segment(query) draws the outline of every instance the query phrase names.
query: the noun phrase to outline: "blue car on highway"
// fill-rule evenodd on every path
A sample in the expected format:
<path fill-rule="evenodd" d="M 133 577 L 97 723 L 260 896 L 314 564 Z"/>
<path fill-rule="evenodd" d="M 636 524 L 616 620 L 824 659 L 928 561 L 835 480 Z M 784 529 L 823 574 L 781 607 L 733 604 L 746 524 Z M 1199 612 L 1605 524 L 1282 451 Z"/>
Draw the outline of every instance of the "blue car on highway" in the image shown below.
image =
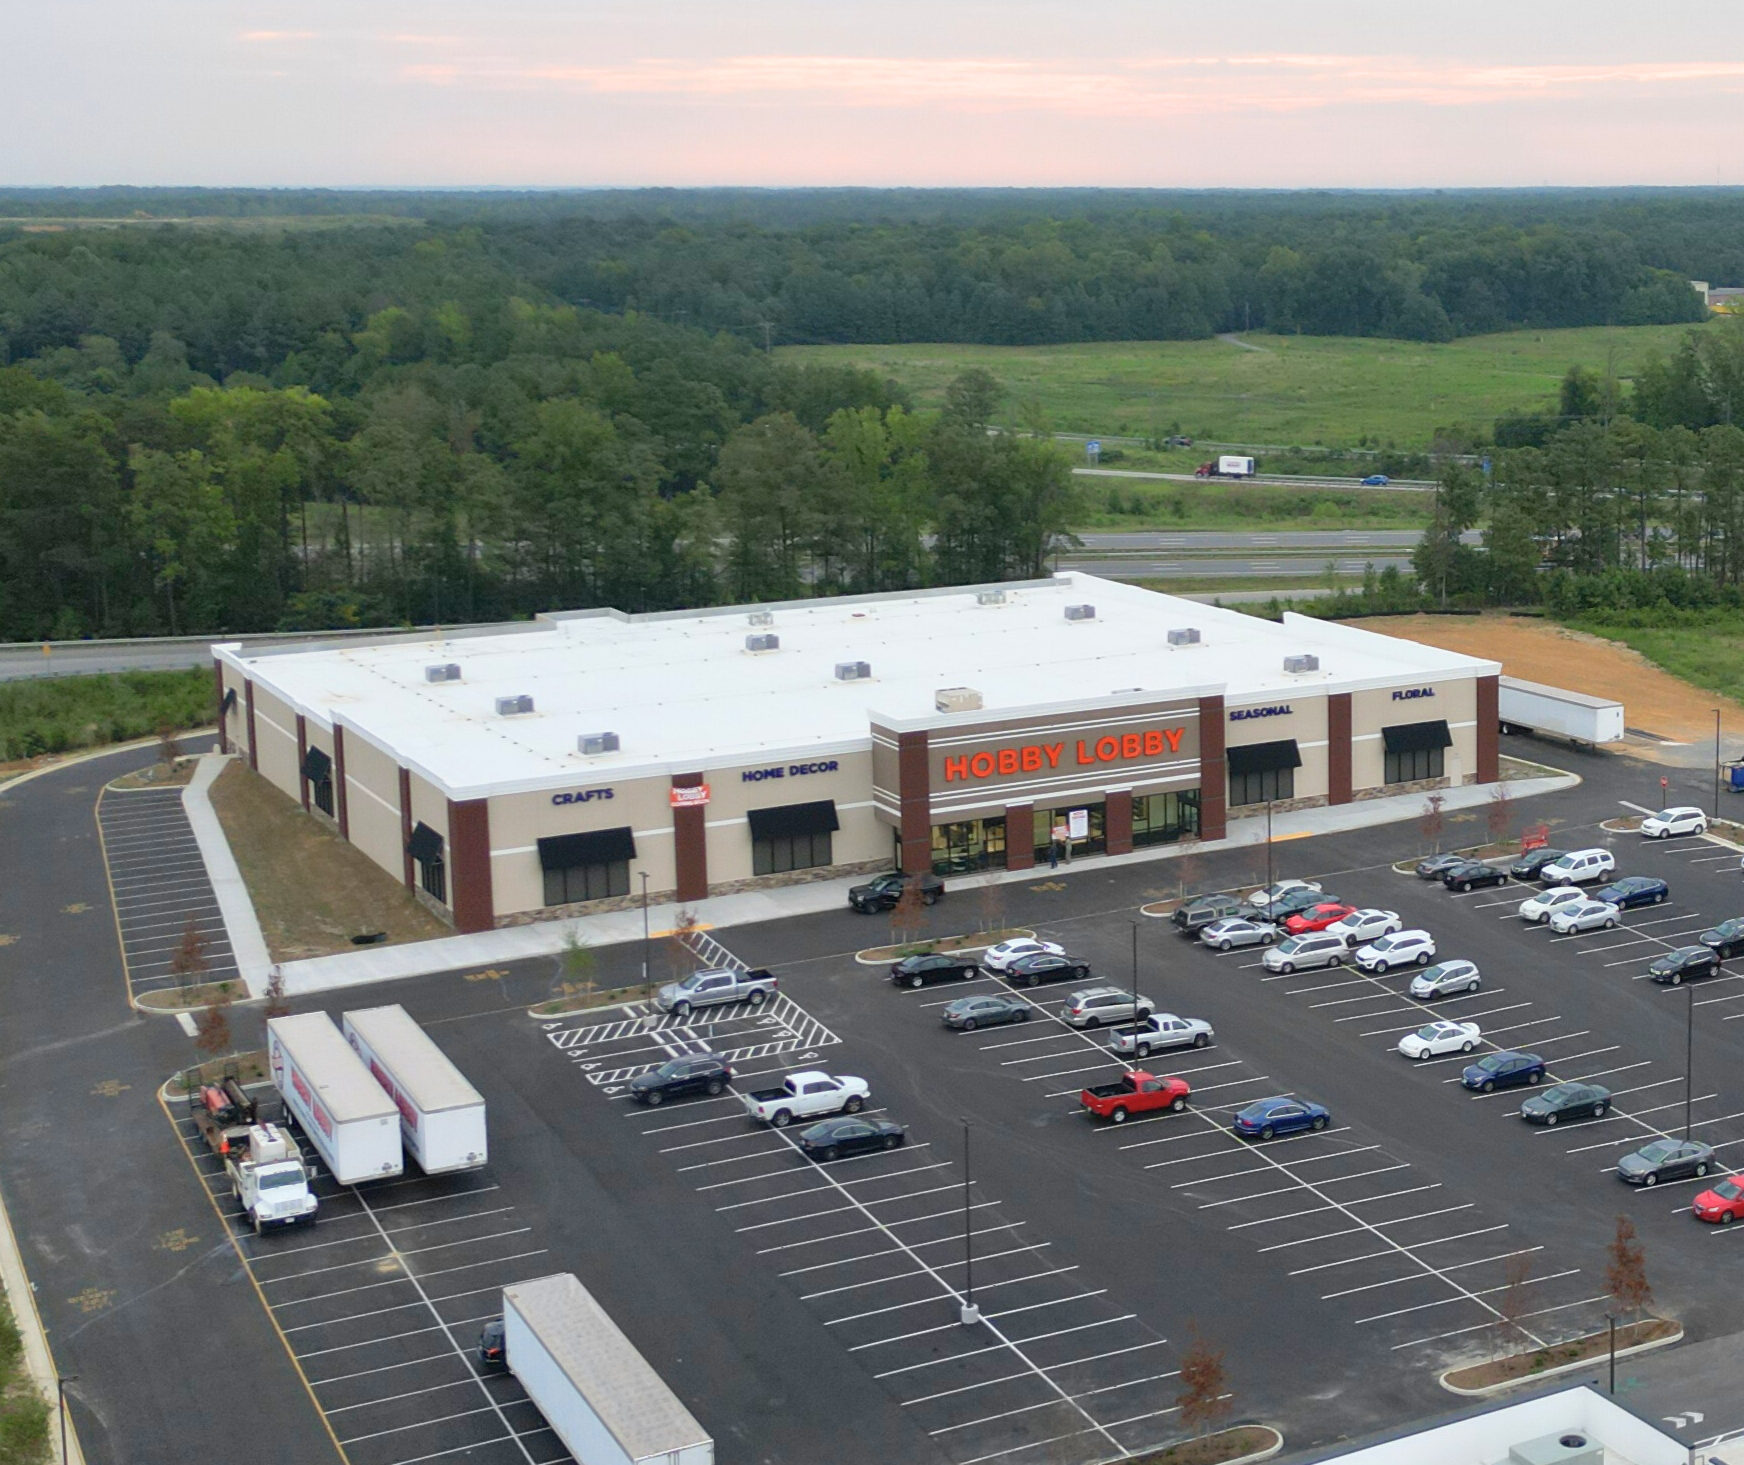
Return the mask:
<path fill-rule="evenodd" d="M 1308 1130 L 1322 1130 L 1330 1121 L 1330 1111 L 1320 1104 L 1292 1096 L 1275 1096 L 1257 1101 L 1238 1112 L 1232 1122 L 1233 1130 L 1238 1137 L 1268 1140 L 1277 1134 Z"/>
<path fill-rule="evenodd" d="M 1362 480 L 1362 486 L 1381 487 L 1387 486 L 1390 480 L 1387 474 L 1376 473 L 1365 476 Z"/>
<path fill-rule="evenodd" d="M 1622 877 L 1593 892 L 1591 899 L 1624 909 L 1661 903 L 1669 896 L 1669 884 L 1661 878 L 1635 875 Z"/>
<path fill-rule="evenodd" d="M 1545 1062 L 1539 1055 L 1527 1052 L 1505 1051 L 1486 1055 L 1464 1068 L 1460 1079 L 1466 1088 L 1487 1094 L 1498 1088 L 1539 1084 L 1545 1076 Z"/>

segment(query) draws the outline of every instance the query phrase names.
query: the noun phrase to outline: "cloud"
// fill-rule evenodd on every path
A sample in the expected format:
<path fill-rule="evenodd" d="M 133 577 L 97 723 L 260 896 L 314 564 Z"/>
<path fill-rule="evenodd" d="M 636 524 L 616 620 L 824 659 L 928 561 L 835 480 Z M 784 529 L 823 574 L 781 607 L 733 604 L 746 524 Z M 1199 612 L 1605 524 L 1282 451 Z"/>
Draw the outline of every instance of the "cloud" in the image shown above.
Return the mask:
<path fill-rule="evenodd" d="M 239 40 L 249 43 L 269 44 L 315 40 L 320 38 L 320 32 L 303 30 L 254 30 L 240 33 Z"/>

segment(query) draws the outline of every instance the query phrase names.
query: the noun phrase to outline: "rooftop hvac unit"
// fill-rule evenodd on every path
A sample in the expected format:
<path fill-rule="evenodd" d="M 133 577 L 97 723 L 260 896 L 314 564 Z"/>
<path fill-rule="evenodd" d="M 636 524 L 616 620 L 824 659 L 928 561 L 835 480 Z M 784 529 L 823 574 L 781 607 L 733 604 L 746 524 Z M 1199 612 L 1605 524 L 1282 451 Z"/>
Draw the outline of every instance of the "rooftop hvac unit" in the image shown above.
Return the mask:
<path fill-rule="evenodd" d="M 747 619 L 749 625 L 756 626 L 769 626 L 773 624 L 773 613 L 766 611 L 748 613 Z"/>
<path fill-rule="evenodd" d="M 937 689 L 935 693 L 935 710 L 942 713 L 951 713 L 980 710 L 984 704 L 981 693 L 973 688 L 963 687 Z"/>
<path fill-rule="evenodd" d="M 620 737 L 616 732 L 608 731 L 581 735 L 578 739 L 578 750 L 582 755 L 595 756 L 620 751 Z"/>
<path fill-rule="evenodd" d="M 1007 603 L 1007 593 L 1002 590 L 984 590 L 976 593 L 976 604 L 983 606 L 992 606 L 1003 605 Z"/>
<path fill-rule="evenodd" d="M 1283 670 L 1287 673 L 1304 673 L 1319 671 L 1319 660 L 1317 656 L 1312 654 L 1301 654 L 1284 657 L 1283 662 Z"/>
<path fill-rule="evenodd" d="M 853 681 L 869 679 L 871 675 L 870 663 L 863 661 L 836 663 L 834 670 L 835 678 L 842 681 Z"/>
<path fill-rule="evenodd" d="M 1089 604 L 1065 606 L 1064 615 L 1066 620 L 1076 622 L 1093 620 L 1096 614 L 1095 607 Z"/>
<path fill-rule="evenodd" d="M 748 652 L 757 653 L 776 651 L 779 647 L 779 635 L 770 633 L 748 635 L 745 639 L 745 647 Z"/>
<path fill-rule="evenodd" d="M 461 670 L 459 665 L 454 663 L 427 665 L 424 672 L 427 683 L 436 683 L 452 681 L 459 681 L 461 677 Z"/>
<path fill-rule="evenodd" d="M 1196 628 L 1178 628 L 1167 631 L 1167 643 L 1172 646 L 1196 645 L 1201 643 L 1201 631 Z"/>
<path fill-rule="evenodd" d="M 534 699 L 529 695 L 521 695 L 496 698 L 495 704 L 497 715 L 505 717 L 528 714 L 534 712 Z"/>
<path fill-rule="evenodd" d="M 1562 1432 L 1514 1445 L 1509 1451 L 1508 1465 L 1604 1465 L 1605 1453 L 1604 1446 L 1578 1429 L 1570 1429 Z"/>

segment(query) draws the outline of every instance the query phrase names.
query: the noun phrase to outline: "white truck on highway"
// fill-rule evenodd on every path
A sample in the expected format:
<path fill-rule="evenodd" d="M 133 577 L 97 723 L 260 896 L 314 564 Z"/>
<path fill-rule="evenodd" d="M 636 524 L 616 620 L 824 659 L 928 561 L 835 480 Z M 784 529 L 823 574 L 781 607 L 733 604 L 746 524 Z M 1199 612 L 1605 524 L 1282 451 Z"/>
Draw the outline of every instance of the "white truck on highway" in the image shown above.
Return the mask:
<path fill-rule="evenodd" d="M 1498 690 L 1498 718 L 1502 732 L 1519 731 L 1550 735 L 1593 746 L 1621 741 L 1625 734 L 1623 705 L 1619 702 L 1501 675 Z"/>
<path fill-rule="evenodd" d="M 503 1360 L 569 1452 L 588 1465 L 714 1465 L 713 1440 L 573 1274 L 565 1273 L 509 1285 L 503 1289 Z"/>
<path fill-rule="evenodd" d="M 740 1096 L 753 1118 L 783 1129 L 795 1120 L 845 1113 L 857 1113 L 864 1107 L 870 1092 L 868 1083 L 859 1077 L 835 1076 L 821 1071 L 804 1071 L 787 1076 L 779 1087 L 751 1092 Z"/>
<path fill-rule="evenodd" d="M 269 1123 L 249 1127 L 245 1150 L 230 1149 L 225 1158 L 225 1168 L 235 1196 L 249 1218 L 257 1235 L 273 1229 L 305 1222 L 313 1226 L 318 1207 L 300 1151 L 287 1133 L 277 1125 Z"/>
<path fill-rule="evenodd" d="M 404 1008 L 397 1004 L 343 1013 L 343 1035 L 397 1109 L 404 1148 L 427 1175 L 474 1169 L 485 1165 L 488 1155 L 485 1100 Z"/>
<path fill-rule="evenodd" d="M 404 1172 L 399 1112 L 325 1012 L 271 1018 L 267 1025 L 269 1069 L 286 1109 L 342 1185 L 395 1176 Z"/>
<path fill-rule="evenodd" d="M 1222 477 L 1245 478 L 1254 477 L 1256 470 L 1255 460 L 1252 456 L 1220 455 L 1216 461 L 1216 476 Z"/>

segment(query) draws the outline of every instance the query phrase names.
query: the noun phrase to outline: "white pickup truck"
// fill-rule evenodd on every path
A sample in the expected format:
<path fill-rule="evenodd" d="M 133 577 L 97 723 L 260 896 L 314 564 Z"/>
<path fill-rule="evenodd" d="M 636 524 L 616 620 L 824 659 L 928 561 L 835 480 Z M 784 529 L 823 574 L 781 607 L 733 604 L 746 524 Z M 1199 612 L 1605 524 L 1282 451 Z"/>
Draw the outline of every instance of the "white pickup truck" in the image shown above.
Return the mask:
<path fill-rule="evenodd" d="M 846 1113 L 857 1113 L 864 1107 L 870 1091 L 866 1081 L 857 1077 L 831 1075 L 817 1070 L 790 1074 L 779 1087 L 741 1095 L 748 1110 L 755 1119 L 783 1129 L 795 1120 Z"/>
<path fill-rule="evenodd" d="M 262 1124 L 249 1127 L 246 1151 L 227 1153 L 225 1167 L 235 1195 L 259 1235 L 270 1228 L 286 1226 L 305 1221 L 313 1225 L 318 1202 L 309 1189 L 309 1176 L 295 1142 L 276 1124 Z"/>

